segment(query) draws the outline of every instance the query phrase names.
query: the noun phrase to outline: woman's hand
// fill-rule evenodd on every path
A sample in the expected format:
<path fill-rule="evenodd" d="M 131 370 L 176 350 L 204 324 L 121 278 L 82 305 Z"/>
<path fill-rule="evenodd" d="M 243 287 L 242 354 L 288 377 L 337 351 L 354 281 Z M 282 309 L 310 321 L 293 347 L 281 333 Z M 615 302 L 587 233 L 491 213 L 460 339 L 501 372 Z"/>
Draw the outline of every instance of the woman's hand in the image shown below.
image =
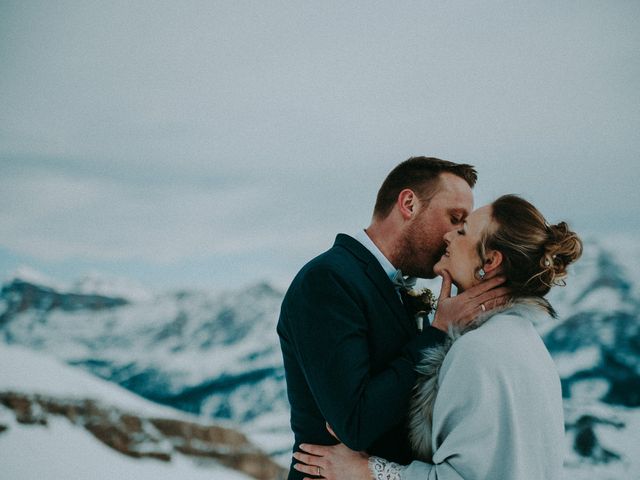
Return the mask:
<path fill-rule="evenodd" d="M 293 457 L 301 463 L 296 463 L 293 468 L 301 472 L 328 480 L 368 480 L 372 478 L 368 464 L 369 455 L 364 452 L 357 452 L 340 443 L 333 446 L 327 446 L 308 444 L 300 444 L 301 452 L 294 452 Z M 337 438 L 328 424 L 327 428 L 332 435 Z"/>

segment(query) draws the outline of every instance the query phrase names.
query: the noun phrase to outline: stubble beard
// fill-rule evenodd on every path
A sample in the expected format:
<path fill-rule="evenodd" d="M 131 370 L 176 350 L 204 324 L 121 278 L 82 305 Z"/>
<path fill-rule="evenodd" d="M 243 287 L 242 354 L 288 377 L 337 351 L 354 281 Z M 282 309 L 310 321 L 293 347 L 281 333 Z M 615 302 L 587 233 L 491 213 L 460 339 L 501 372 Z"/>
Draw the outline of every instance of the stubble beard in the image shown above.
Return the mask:
<path fill-rule="evenodd" d="M 401 269 L 404 275 L 413 276 L 423 278 L 434 278 L 435 274 L 433 270 L 434 265 L 438 262 L 445 251 L 446 246 L 442 238 L 436 239 L 437 235 L 433 235 L 431 231 L 426 227 L 420 224 L 412 223 L 401 238 L 397 249 L 396 258 L 397 268 Z"/>

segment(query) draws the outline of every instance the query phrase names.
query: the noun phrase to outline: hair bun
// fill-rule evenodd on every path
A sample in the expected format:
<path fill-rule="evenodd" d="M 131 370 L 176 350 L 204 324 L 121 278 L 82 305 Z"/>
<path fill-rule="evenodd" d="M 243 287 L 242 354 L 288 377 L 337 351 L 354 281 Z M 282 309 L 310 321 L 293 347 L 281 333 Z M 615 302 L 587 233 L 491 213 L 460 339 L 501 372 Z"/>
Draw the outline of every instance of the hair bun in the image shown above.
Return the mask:
<path fill-rule="evenodd" d="M 575 232 L 571 231 L 566 222 L 562 222 L 548 227 L 548 239 L 544 246 L 544 254 L 541 260 L 541 266 L 544 272 L 543 276 L 545 281 L 548 285 L 563 284 L 563 280 L 567 275 L 567 269 L 568 265 L 575 261 L 581 256 L 583 247 L 582 242 Z"/>

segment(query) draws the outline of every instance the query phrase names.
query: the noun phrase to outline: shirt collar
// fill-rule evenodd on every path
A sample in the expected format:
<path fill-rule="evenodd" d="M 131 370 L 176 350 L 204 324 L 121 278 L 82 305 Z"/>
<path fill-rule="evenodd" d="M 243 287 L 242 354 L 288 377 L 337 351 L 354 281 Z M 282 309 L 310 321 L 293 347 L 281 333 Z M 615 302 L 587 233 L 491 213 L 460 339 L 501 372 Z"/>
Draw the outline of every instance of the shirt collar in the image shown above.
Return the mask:
<path fill-rule="evenodd" d="M 370 251 L 379 262 L 387 276 L 393 281 L 396 275 L 397 270 L 374 243 L 364 229 L 359 229 L 353 237 L 361 243 L 366 248 Z"/>

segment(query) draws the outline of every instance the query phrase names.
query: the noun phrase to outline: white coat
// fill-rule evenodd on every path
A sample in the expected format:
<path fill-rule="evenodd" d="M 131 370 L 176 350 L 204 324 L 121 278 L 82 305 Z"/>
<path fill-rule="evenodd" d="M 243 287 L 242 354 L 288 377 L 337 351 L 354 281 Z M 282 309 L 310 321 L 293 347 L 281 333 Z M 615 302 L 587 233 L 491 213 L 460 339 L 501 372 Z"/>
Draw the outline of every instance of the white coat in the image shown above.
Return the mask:
<path fill-rule="evenodd" d="M 542 305 L 525 301 L 491 316 L 479 327 L 454 338 L 439 351 L 430 350 L 422 367 L 426 372 L 437 372 L 432 382 L 427 381 L 418 385 L 411 414 L 412 441 L 417 459 L 407 467 L 383 468 L 404 480 L 537 480 L 561 478 L 564 448 L 564 423 L 560 380 L 555 365 L 532 322 L 543 313 Z"/>

